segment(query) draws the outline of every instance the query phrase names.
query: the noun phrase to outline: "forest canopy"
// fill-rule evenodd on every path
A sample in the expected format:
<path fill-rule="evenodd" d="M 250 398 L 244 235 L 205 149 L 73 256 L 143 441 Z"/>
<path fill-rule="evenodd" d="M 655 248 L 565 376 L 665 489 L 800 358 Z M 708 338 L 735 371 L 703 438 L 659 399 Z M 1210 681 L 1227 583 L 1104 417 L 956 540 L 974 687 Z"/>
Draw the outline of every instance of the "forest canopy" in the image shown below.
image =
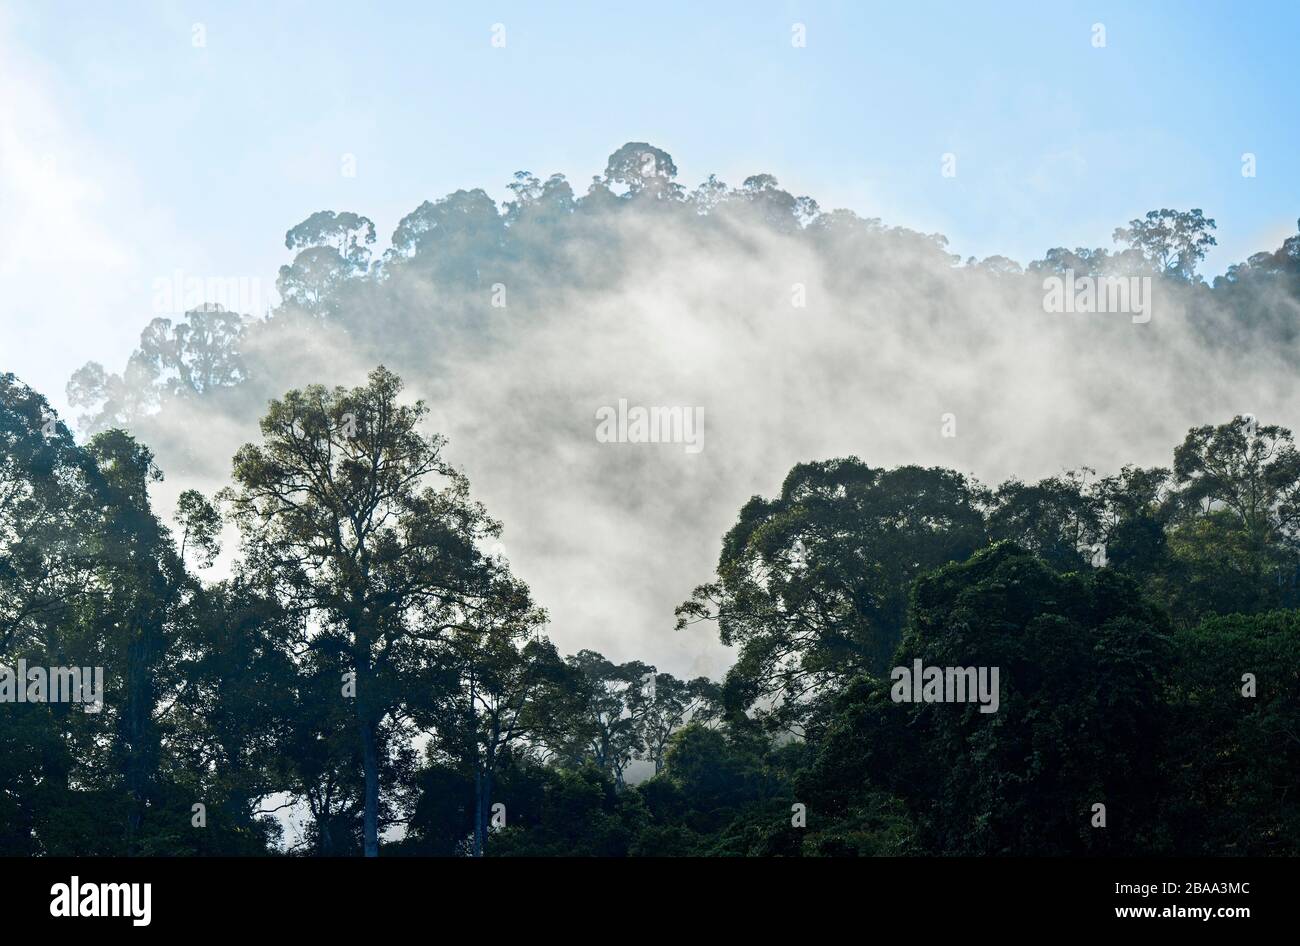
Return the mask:
<path fill-rule="evenodd" d="M 287 231 L 275 309 L 257 319 L 214 302 L 152 319 L 120 372 L 90 362 L 67 385 L 82 438 L 14 374 L 0 375 L 0 665 L 104 667 L 103 705 L 94 713 L 61 702 L 0 702 L 0 855 L 465 855 L 1300 854 L 1300 456 L 1285 418 L 1242 412 L 1159 429 L 1168 463 L 1030 474 L 1039 461 L 997 446 L 1011 473 L 986 483 L 952 462 L 867 463 L 875 442 L 832 455 L 800 453 L 846 364 L 868 347 L 916 356 L 917 378 L 856 377 L 844 389 L 903 413 L 961 359 L 1003 365 L 1010 335 L 1050 371 L 1071 348 L 1094 353 L 1076 410 L 1148 384 L 1296 364 L 1300 234 L 1206 282 L 1197 271 L 1217 225 L 1200 211 L 1154 210 L 1114 229 L 1114 248 L 1056 247 L 1025 266 L 1002 257 L 961 260 L 942 237 L 890 226 L 789 193 L 769 174 L 684 188 L 671 155 L 642 141 L 619 147 L 580 197 L 562 176 L 518 172 L 501 207 L 481 188 L 425 202 L 401 219 L 381 253 L 373 220 L 354 212 L 319 211 Z M 717 675 L 581 648 L 501 542 L 505 526 L 527 535 L 576 514 L 556 483 L 570 474 L 594 521 L 614 494 L 653 530 L 632 539 L 679 566 L 716 561 L 681 588 L 649 572 L 678 606 L 653 616 L 666 635 L 715 635 L 730 663 Z M 622 368 L 646 398 L 693 391 L 713 419 L 699 475 L 690 455 L 602 450 L 590 431 Z M 1159 307 L 1151 327 L 1104 319 L 1037 322 L 1047 275 L 1150 277 Z M 912 665 L 999 668 L 998 710 L 890 697 L 890 670 Z M 665 327 L 641 317 L 660 298 L 695 299 Z M 963 426 L 1005 409 L 986 389 L 961 408 Z M 489 503 L 467 470 L 505 449 L 511 462 L 487 466 Z M 720 516 L 732 525 L 696 548 L 674 548 Z M 809 321 L 777 328 L 769 317 L 795 309 L 802 288 Z M 753 479 L 777 478 L 779 490 L 730 500 Z M 600 594 L 601 570 L 573 579 L 579 595 Z M 188 487 L 160 507 L 165 473 Z M 677 328 L 695 333 L 699 350 L 680 350 Z"/>

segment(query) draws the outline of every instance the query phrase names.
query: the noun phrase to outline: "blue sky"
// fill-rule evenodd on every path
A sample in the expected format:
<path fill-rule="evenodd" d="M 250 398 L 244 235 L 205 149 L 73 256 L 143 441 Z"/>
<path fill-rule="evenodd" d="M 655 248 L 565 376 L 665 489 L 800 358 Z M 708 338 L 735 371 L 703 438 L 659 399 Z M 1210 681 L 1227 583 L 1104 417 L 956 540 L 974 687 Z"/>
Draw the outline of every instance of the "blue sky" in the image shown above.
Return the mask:
<path fill-rule="evenodd" d="M 714 172 L 733 186 L 751 173 L 770 171 L 788 190 L 895 224 L 944 233 L 961 256 L 1003 254 L 1026 262 L 1053 245 L 1109 246 L 1111 229 L 1154 207 L 1201 208 L 1218 222 L 1219 245 L 1202 269 L 1211 275 L 1294 232 L 1300 212 L 1300 135 L 1294 70 L 1300 3 L 1156 3 L 565 3 L 75 3 L 18 1 L 0 7 L 0 325 L 6 370 L 14 370 L 61 405 L 67 375 L 90 357 L 118 371 L 150 316 L 153 280 L 175 273 L 255 277 L 272 286 L 286 229 L 318 209 L 355 210 L 375 219 L 383 242 L 404 212 L 457 188 L 482 186 L 500 200 L 513 171 L 564 172 L 580 193 L 618 144 L 646 139 L 673 154 L 687 188 Z M 1257 177 L 1241 175 L 1241 153 L 1257 155 Z M 956 154 L 957 177 L 939 174 L 945 152 Z M 806 25 L 806 48 L 790 44 L 794 23 Z M 343 155 L 355 155 L 356 177 L 341 174 Z M 505 25 L 505 48 L 490 44 L 496 23 Z M 1106 47 L 1091 44 L 1096 22 L 1105 26 Z M 205 45 L 194 45 L 194 24 L 203 25 Z"/>

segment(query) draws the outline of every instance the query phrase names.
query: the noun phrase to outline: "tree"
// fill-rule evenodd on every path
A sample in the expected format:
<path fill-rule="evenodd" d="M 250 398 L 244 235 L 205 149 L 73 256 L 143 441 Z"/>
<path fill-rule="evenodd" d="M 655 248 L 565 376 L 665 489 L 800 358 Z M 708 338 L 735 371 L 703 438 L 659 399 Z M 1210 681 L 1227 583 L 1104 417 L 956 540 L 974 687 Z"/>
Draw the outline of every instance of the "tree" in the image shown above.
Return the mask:
<path fill-rule="evenodd" d="M 1300 611 L 1281 611 L 1264 614 L 1215 617 L 1174 636 L 1176 659 L 1171 686 L 1172 737 L 1166 748 L 1175 783 L 1167 797 L 1165 817 L 1183 855 L 1295 855 L 1300 852 L 1300 801 L 1293 790 L 1300 772 Z"/>
<path fill-rule="evenodd" d="M 499 618 L 483 620 L 473 627 L 464 627 L 450 638 L 442 666 L 452 683 L 435 689 L 441 696 L 414 717 L 433 731 L 438 750 L 459 765 L 473 772 L 474 787 L 473 856 L 480 857 L 486 853 L 496 777 L 516 751 L 554 737 L 553 727 L 572 680 L 550 641 L 531 636 L 543 618 L 523 596 L 516 599 L 520 607 L 499 609 Z"/>
<path fill-rule="evenodd" d="M 577 768 L 542 766 L 530 760 L 516 760 L 502 771 L 500 798 L 512 815 L 509 823 L 493 837 L 493 855 L 497 856 L 556 857 L 625 857 L 638 831 L 643 825 L 647 814 L 639 794 L 621 789 L 612 777 L 589 762 Z"/>
<path fill-rule="evenodd" d="M 355 275 L 355 267 L 331 246 L 318 246 L 305 249 L 298 253 L 291 264 L 281 266 L 277 278 L 277 289 L 284 303 L 311 315 L 320 317 L 337 315 L 342 309 L 340 297 L 344 288 Z"/>
<path fill-rule="evenodd" d="M 417 686 L 425 681 L 445 634 L 485 607 L 498 568 L 478 551 L 475 543 L 501 531 L 480 504 L 470 501 L 468 481 L 442 458 L 444 439 L 419 432 L 427 407 L 400 403 L 401 380 L 382 366 L 372 371 L 365 386 L 349 389 L 313 386 L 272 401 L 261 423 L 263 443 L 241 447 L 234 460 L 235 487 L 225 494 L 245 542 L 244 568 L 305 621 L 304 646 L 336 661 L 345 674 L 341 699 L 354 695 L 354 715 L 364 779 L 364 845 L 366 857 L 378 855 L 380 725 L 427 698 Z M 432 608 L 443 622 L 433 627 L 423 621 Z"/>
<path fill-rule="evenodd" d="M 238 314 L 226 311 L 218 304 L 207 304 L 202 307 L 186 312 L 183 320 L 174 326 L 170 319 L 155 318 L 142 333 L 137 355 L 148 366 L 150 375 L 165 393 L 174 396 L 200 395 L 240 384 L 246 376 L 239 346 L 244 330 L 243 318 Z"/>
<path fill-rule="evenodd" d="M 579 686 L 579 692 L 575 701 L 576 715 L 563 730 L 560 754 L 570 765 L 580 765 L 582 760 L 590 760 L 596 768 L 612 777 L 618 785 L 622 784 L 624 770 L 643 748 L 641 725 L 647 706 L 646 691 L 655 669 L 639 660 L 617 665 L 592 650 L 584 650 L 565 659 Z"/>
<path fill-rule="evenodd" d="M 1101 514 L 1097 501 L 1085 486 L 1085 478 L 1092 470 L 1081 470 L 1046 478 L 1035 484 L 1026 484 L 1016 479 L 1005 482 L 994 493 L 988 519 L 990 537 L 995 541 L 1008 539 L 1039 555 L 1054 568 L 1068 570 L 1086 566 L 1092 554 L 1089 547 L 1101 539 Z"/>
<path fill-rule="evenodd" d="M 344 291 L 353 287 L 353 281 L 367 273 L 370 265 L 370 245 L 376 241 L 375 228 L 371 219 L 349 212 L 319 211 L 288 231 L 285 238 L 286 249 L 299 250 L 291 264 L 280 266 L 276 285 L 284 304 L 313 316 L 334 318 L 344 310 Z"/>
<path fill-rule="evenodd" d="M 998 709 L 988 714 L 972 702 L 896 702 L 889 682 L 865 677 L 847 690 L 805 786 L 845 810 L 880 791 L 903 799 L 917 826 L 917 841 L 927 853 L 948 855 L 1148 853 L 1169 842 L 1156 816 L 1164 778 L 1153 750 L 1170 732 L 1161 700 L 1173 661 L 1167 619 L 1145 600 L 1132 582 L 1108 568 L 1059 575 L 1039 559 L 1010 543 L 1000 543 L 963 562 L 945 566 L 917 582 L 911 621 L 894 660 L 902 667 L 975 668 L 998 669 Z M 1108 828 L 1092 828 L 1093 804 L 1106 805 Z"/>
<path fill-rule="evenodd" d="M 85 553 L 84 540 L 90 514 L 91 489 L 96 477 L 93 460 L 76 444 L 66 426 L 59 421 L 46 400 L 19 381 L 13 374 L 0 374 L 0 654 L 51 634 L 66 619 L 86 584 L 93 561 Z"/>
<path fill-rule="evenodd" d="M 660 821 L 680 821 L 696 835 L 705 835 L 720 831 L 748 806 L 769 796 L 779 787 L 764 763 L 766 740 L 754 739 L 727 727 L 714 728 L 694 722 L 677 731 L 670 739 L 662 773 L 640 787 L 652 814 Z"/>
<path fill-rule="evenodd" d="M 295 741 L 294 731 L 314 733 L 304 698 L 304 675 L 296 665 L 290 647 L 296 623 L 272 600 L 238 578 L 199 589 L 179 629 L 178 693 L 169 708 L 168 731 L 164 745 L 170 776 L 184 802 L 178 819 L 188 825 L 193 802 L 204 804 L 206 823 L 204 831 L 187 833 L 193 844 L 185 853 L 233 855 L 260 855 L 281 837 L 280 827 L 261 806 L 265 799 L 294 787 L 296 776 L 309 764 L 310 748 Z"/>
<path fill-rule="evenodd" d="M 219 511 L 196 490 L 187 489 L 179 496 L 176 517 L 182 529 L 179 553 L 183 561 L 188 550 L 193 550 L 197 557 L 199 568 L 210 567 L 220 550 L 221 517 Z"/>
<path fill-rule="evenodd" d="M 98 475 L 92 459 L 76 443 L 45 400 L 9 373 L 0 374 L 0 665 L 12 669 L 21 657 L 40 665 L 75 659 L 79 665 L 94 665 L 87 657 L 96 652 L 77 630 L 78 616 L 95 564 L 87 543 L 100 521 L 92 489 Z M 51 705 L 2 703 L 0 713 L 0 853 L 7 855 L 59 854 L 71 850 L 64 827 L 91 817 L 71 791 L 82 750 L 91 744 L 93 721 L 84 714 Z M 113 817 L 101 809 L 99 818 Z"/>
<path fill-rule="evenodd" d="M 689 198 L 698 215 L 707 215 L 712 213 L 729 199 L 730 190 L 726 184 L 717 178 L 716 174 L 710 174 L 708 178 L 692 192 Z"/>
<path fill-rule="evenodd" d="M 513 226 L 524 220 L 535 222 L 542 220 L 552 223 L 569 216 L 574 208 L 574 197 L 572 189 L 563 174 L 553 174 L 544 183 L 529 171 L 518 171 L 514 176 L 515 180 L 506 187 L 514 194 L 515 200 L 506 203 L 506 224 Z"/>
<path fill-rule="evenodd" d="M 376 241 L 375 225 L 369 218 L 350 212 L 336 213 L 332 211 L 319 211 L 286 232 L 285 247 L 290 250 L 326 246 L 333 248 L 341 259 L 347 262 L 353 269 L 364 270 L 368 264 L 369 252 L 367 248 Z"/>
<path fill-rule="evenodd" d="M 1107 270 L 1111 257 L 1105 248 L 1090 249 L 1083 247 L 1079 247 L 1072 251 L 1063 247 L 1055 247 L 1048 250 L 1043 259 L 1030 262 L 1027 272 L 1034 273 L 1048 272 L 1062 274 L 1071 271 L 1078 275 L 1099 275 Z"/>
<path fill-rule="evenodd" d="M 674 182 L 677 172 L 677 167 L 668 153 L 645 142 L 628 142 L 609 156 L 604 175 L 603 182 L 606 186 L 619 185 L 626 187 L 626 196 L 630 198 L 642 196 L 659 200 L 673 200 L 681 198 L 681 186 Z"/>
<path fill-rule="evenodd" d="M 703 620 L 717 621 L 722 643 L 740 646 L 739 658 L 724 680 L 723 701 L 732 720 L 747 712 L 768 728 L 803 733 L 822 700 L 858 673 L 882 671 L 903 630 L 910 587 L 916 577 L 944 563 L 963 560 L 984 544 L 985 530 L 978 489 L 953 471 L 904 467 L 889 471 L 872 468 L 853 458 L 797 465 L 787 477 L 777 500 L 751 499 L 741 510 L 739 523 L 725 536 L 715 582 L 697 587 L 691 599 L 677 609 L 679 629 Z"/>
<path fill-rule="evenodd" d="M 1259 425 L 1251 418 L 1239 416 L 1224 425 L 1192 428 L 1174 454 L 1174 470 L 1179 504 L 1183 511 L 1227 509 L 1251 537 L 1261 542 L 1280 541 L 1293 537 L 1300 528 L 1300 453 L 1295 447 L 1290 430 L 1274 425 Z"/>
<path fill-rule="evenodd" d="M 1273 425 L 1259 425 L 1253 418 L 1237 417 L 1224 425 L 1193 428 L 1175 452 L 1171 504 L 1174 513 L 1167 539 L 1172 558 L 1166 583 L 1170 605 L 1181 625 L 1192 625 L 1209 613 L 1254 612 L 1299 602 L 1297 583 L 1300 566 L 1300 452 L 1295 449 L 1290 430 Z"/>
<path fill-rule="evenodd" d="M 705 677 L 684 681 L 668 673 L 655 673 L 653 691 L 644 695 L 644 707 L 637 721 L 639 750 L 639 757 L 651 761 L 656 775 L 662 772 L 671 737 L 684 726 L 693 723 L 706 723 L 716 719 L 720 711 L 721 690 L 717 684 Z"/>
<path fill-rule="evenodd" d="M 1193 280 L 1197 265 L 1203 260 L 1208 248 L 1218 243 L 1209 232 L 1217 227 L 1215 221 L 1205 217 L 1200 209 L 1183 212 L 1167 209 L 1149 211 L 1145 217 L 1131 220 L 1127 228 L 1115 228 L 1113 235 L 1114 242 L 1127 244 L 1130 248 L 1137 251 L 1158 273 L 1186 280 Z"/>
<path fill-rule="evenodd" d="M 484 270 L 490 270 L 499 260 L 506 231 L 505 224 L 491 198 L 481 188 L 469 191 L 459 190 L 436 201 L 426 201 L 399 221 L 391 240 L 392 247 L 385 256 L 391 265 L 400 263 L 422 272 L 432 272 L 454 286 L 476 288 L 482 285 Z"/>
<path fill-rule="evenodd" d="M 75 371 L 66 386 L 68 401 L 75 408 L 84 409 L 78 418 L 79 425 L 91 433 L 97 433 L 115 426 L 126 426 L 158 407 L 160 392 L 156 386 L 158 372 L 138 350 L 130 356 L 123 374 L 110 373 L 98 362 L 90 361 Z"/>
<path fill-rule="evenodd" d="M 89 552 L 96 565 L 81 606 L 80 621 L 102 652 L 101 664 L 111 670 L 105 682 L 106 721 L 116 727 L 109 757 L 126 797 L 125 836 L 128 854 L 145 853 L 148 810 L 159 807 L 164 787 L 160 781 L 164 731 L 162 709 L 181 685 L 177 668 L 180 617 L 194 591 L 194 581 L 186 572 L 168 530 L 158 521 L 149 504 L 148 485 L 163 479 L 150 451 L 123 431 L 115 429 L 96 435 L 87 447 L 99 473 L 94 492 L 102 518 L 88 538 Z"/>
<path fill-rule="evenodd" d="M 1140 580 L 1150 579 L 1167 566 L 1168 558 L 1166 527 L 1172 510 L 1169 490 L 1170 472 L 1164 468 L 1144 469 L 1127 464 L 1120 473 L 1099 479 L 1091 491 L 1097 505 L 1106 563 Z"/>
<path fill-rule="evenodd" d="M 166 398 L 199 396 L 240 385 L 247 376 L 240 349 L 245 329 L 243 318 L 212 303 L 187 312 L 183 320 L 175 324 L 168 318 L 154 318 L 141 333 L 139 345 L 129 358 L 122 375 L 107 372 L 98 362 L 89 362 L 74 372 L 66 388 L 71 405 L 85 410 L 77 420 L 92 435 L 115 426 L 128 427 L 160 408 Z"/>
<path fill-rule="evenodd" d="M 812 221 L 819 213 L 817 202 L 809 197 L 796 197 L 779 187 L 776 177 L 763 173 L 746 178 L 736 197 L 755 210 L 761 220 L 778 231 L 790 232 Z"/>

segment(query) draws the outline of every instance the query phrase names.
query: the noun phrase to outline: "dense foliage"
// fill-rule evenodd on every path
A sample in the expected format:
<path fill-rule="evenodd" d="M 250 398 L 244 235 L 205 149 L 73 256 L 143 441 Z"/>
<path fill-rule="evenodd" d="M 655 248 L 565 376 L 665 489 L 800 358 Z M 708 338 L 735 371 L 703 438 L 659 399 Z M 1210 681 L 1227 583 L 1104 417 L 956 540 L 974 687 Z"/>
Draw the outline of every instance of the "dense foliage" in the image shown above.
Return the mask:
<path fill-rule="evenodd" d="M 1129 466 L 1105 477 L 1086 470 L 990 487 L 948 468 L 875 468 L 853 456 L 795 465 L 776 496 L 751 498 L 723 540 L 716 572 L 677 609 L 679 632 L 713 624 L 736 658 L 724 680 L 679 678 L 638 660 L 619 664 L 589 649 L 565 657 L 547 634 L 547 613 L 491 543 L 502 528 L 479 502 L 393 371 L 376 367 L 363 386 L 277 390 L 258 337 L 291 323 L 341 326 L 376 363 L 396 337 L 427 353 L 504 282 L 520 297 L 563 296 L 547 265 L 583 253 L 585 280 L 615 279 L 626 214 L 687 220 L 705 246 L 741 221 L 803 240 L 818 253 L 857 253 L 848 281 L 906 249 L 979 280 L 1040 280 L 1043 272 L 1148 272 L 1235 322 L 1198 328 L 1294 342 L 1292 313 L 1300 294 L 1300 236 L 1205 285 L 1195 274 L 1215 224 L 1199 212 L 1158 211 L 1115 231 L 1121 251 L 1055 249 L 1026 269 L 1001 258 L 957 265 L 942 240 L 821 208 L 758 174 L 733 191 L 713 178 L 686 194 L 666 152 L 630 142 L 580 198 L 563 178 L 519 174 L 503 212 L 479 189 L 425 203 L 401 221 L 383 258 L 373 261 L 374 223 L 353 213 L 319 212 L 288 232 L 278 310 L 260 322 L 209 306 L 151 324 L 121 375 L 87 364 L 68 387 L 90 439 L 79 443 L 43 398 L 10 374 L 0 376 L 0 665 L 104 667 L 103 706 L 0 702 L 0 854 L 583 856 L 985 854 L 1300 854 L 1300 456 L 1289 430 L 1244 417 L 1189 430 L 1167 469 Z M 237 451 L 228 487 L 209 497 L 187 489 L 173 515 L 152 508 L 149 487 L 164 475 L 140 434 L 182 402 L 263 404 L 260 440 Z M 923 665 L 1000 668 L 1000 707 L 895 701 L 890 668 Z M 220 552 L 223 525 L 239 529 L 239 553 L 227 578 L 200 580 Z M 302 830 L 287 834 L 275 813 L 289 811 Z"/>

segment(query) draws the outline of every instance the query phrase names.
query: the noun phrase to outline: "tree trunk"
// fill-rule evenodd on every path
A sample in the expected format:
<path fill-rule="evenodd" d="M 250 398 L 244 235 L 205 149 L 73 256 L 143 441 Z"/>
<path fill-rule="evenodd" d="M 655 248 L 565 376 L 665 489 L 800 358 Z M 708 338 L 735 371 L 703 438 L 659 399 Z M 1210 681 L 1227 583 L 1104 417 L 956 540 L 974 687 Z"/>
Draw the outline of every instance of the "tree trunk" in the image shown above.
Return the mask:
<path fill-rule="evenodd" d="M 369 636 L 358 622 L 352 629 L 355 649 L 352 656 L 355 669 L 355 699 L 362 751 L 364 787 L 363 842 L 365 857 L 378 857 L 378 800 L 379 792 L 377 736 L 378 720 L 373 707 L 372 665 Z"/>
<path fill-rule="evenodd" d="M 475 812 L 473 857 L 485 857 L 486 841 L 489 831 L 492 783 L 491 769 L 481 764 L 476 764 L 475 777 Z"/>
<path fill-rule="evenodd" d="M 483 857 L 485 843 L 484 816 L 483 769 L 481 762 L 477 728 L 476 677 L 472 671 L 469 680 L 470 684 L 469 701 L 469 731 L 474 744 L 475 796 L 475 812 L 473 846 L 473 857 Z"/>
<path fill-rule="evenodd" d="M 475 771 L 475 821 L 473 851 L 473 857 L 482 857 L 484 849 L 484 808 L 483 775 L 481 767 L 476 764 Z"/>
<path fill-rule="evenodd" d="M 377 834 L 379 785 L 378 780 L 378 761 L 376 743 L 376 725 L 364 717 L 361 722 L 361 735 L 363 747 L 363 760 L 365 791 L 365 799 L 363 833 L 365 857 L 378 857 L 378 838 Z"/>
<path fill-rule="evenodd" d="M 151 628 L 145 626 L 127 645 L 127 669 L 126 696 L 121 725 L 127 747 L 124 778 L 129 803 L 126 828 L 127 851 L 131 856 L 137 853 L 136 846 L 151 795 L 159 757 L 157 734 L 152 718 L 154 702 L 152 671 L 153 652 Z"/>

